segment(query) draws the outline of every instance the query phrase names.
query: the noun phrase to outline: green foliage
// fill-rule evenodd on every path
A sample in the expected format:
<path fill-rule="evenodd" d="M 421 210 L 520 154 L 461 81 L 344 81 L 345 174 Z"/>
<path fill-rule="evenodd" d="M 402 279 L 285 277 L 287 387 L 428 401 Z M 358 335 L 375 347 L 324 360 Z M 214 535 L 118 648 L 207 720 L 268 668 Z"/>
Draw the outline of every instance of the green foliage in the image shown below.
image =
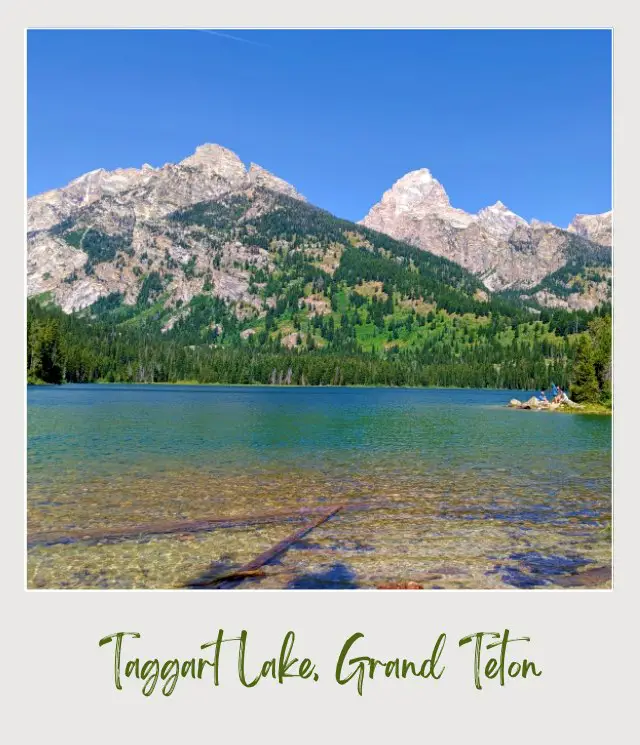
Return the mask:
<path fill-rule="evenodd" d="M 548 325 L 549 329 L 562 336 L 566 337 L 572 334 L 578 334 L 586 331 L 592 318 L 610 316 L 611 312 L 611 308 L 609 304 L 603 304 L 594 311 L 590 312 L 585 310 L 569 311 L 562 309 L 543 309 L 538 317 L 540 321 Z"/>
<path fill-rule="evenodd" d="M 212 270 L 204 270 L 202 294 L 172 308 L 164 306 L 173 272 L 195 277 L 195 257 L 181 266 L 166 251 L 162 268 L 145 275 L 137 264 L 132 271 L 142 278 L 136 305 L 124 305 L 122 295 L 115 293 L 70 316 L 31 300 L 27 312 L 36 323 L 55 322 L 55 345 L 49 348 L 49 368 L 54 357 L 63 381 L 173 382 L 187 379 L 207 383 L 262 383 L 465 386 L 528 389 L 549 386 L 551 380 L 567 388 L 581 362 L 576 336 L 591 328 L 593 367 L 600 398 L 604 398 L 610 374 L 610 347 L 606 343 L 607 321 L 610 335 L 610 307 L 593 313 L 542 309 L 535 315 L 514 294 L 492 295 L 485 303 L 474 296 L 481 282 L 457 264 L 349 222 L 297 200 L 269 194 L 269 211 L 248 218 L 249 202 L 244 197 L 200 204 L 171 215 L 173 245 L 189 248 L 187 233 L 209 250 L 210 267 L 220 268 L 223 242 L 231 237 L 248 247 L 248 255 L 236 266 L 248 273 L 249 289 L 262 300 L 262 313 L 236 313 L 235 305 L 213 295 Z M 88 244 L 95 249 L 87 264 L 119 248 L 95 231 Z M 69 223 L 59 233 L 86 250 L 87 233 L 75 232 Z M 27 363 L 30 376 L 42 370 L 41 351 Z M 269 267 L 263 264 L 258 246 L 269 252 Z M 296 341 L 291 350 L 281 346 L 285 337 Z"/>
<path fill-rule="evenodd" d="M 36 300 L 28 301 L 28 376 L 52 382 L 84 382 L 100 380 L 128 382 L 173 382 L 192 379 L 203 383 L 251 383 L 268 384 L 288 379 L 291 384 L 385 385 L 495 387 L 528 389 L 549 385 L 550 379 L 563 386 L 570 373 L 571 348 L 544 340 L 533 343 L 533 334 L 523 331 L 514 345 L 500 341 L 507 332 L 489 324 L 477 327 L 469 344 L 469 325 L 438 313 L 429 326 L 421 327 L 413 320 L 386 322 L 385 330 L 399 337 L 386 351 L 364 351 L 354 337 L 353 315 L 350 310 L 334 321 L 334 316 L 316 317 L 310 325 L 306 316 L 298 314 L 300 342 L 292 351 L 282 348 L 278 340 L 278 318 L 272 311 L 264 318 L 264 327 L 246 341 L 240 338 L 241 325 L 222 299 L 204 295 L 193 298 L 186 308 L 189 312 L 164 334 L 161 330 L 166 316 L 159 314 L 126 316 L 137 311 L 133 307 L 118 305 L 118 296 L 106 297 L 90 308 L 86 319 L 77 314 L 67 315 L 56 308 L 40 306 Z M 406 346 L 407 334 L 416 333 L 416 328 L 429 330 L 421 343 L 412 348 Z"/>
<path fill-rule="evenodd" d="M 589 323 L 588 332 L 581 336 L 577 349 L 571 384 L 571 396 L 577 403 L 599 403 L 610 406 L 612 393 L 611 382 L 611 361 L 612 333 L 611 316 L 603 316 L 594 319 Z"/>
<path fill-rule="evenodd" d="M 131 236 L 127 234 L 115 235 L 108 235 L 97 230 L 90 228 L 86 230 L 78 229 L 65 233 L 63 237 L 70 245 L 87 253 L 89 263 L 96 264 L 111 261 L 115 258 L 118 251 L 129 251 L 131 246 Z"/>
<path fill-rule="evenodd" d="M 532 295 L 541 290 L 549 291 L 558 297 L 564 298 L 580 289 L 573 285 L 577 278 L 580 283 L 605 281 L 608 271 L 611 266 L 611 249 L 591 242 L 579 236 L 573 236 L 570 240 L 567 250 L 567 263 L 556 271 L 548 275 L 537 285 L 527 292 Z"/>
<path fill-rule="evenodd" d="M 42 310 L 41 312 L 29 313 L 27 323 L 27 377 L 30 382 L 40 382 L 56 384 L 63 382 L 64 376 L 64 371 L 61 364 L 60 343 L 60 329 L 57 319 Z"/>
<path fill-rule="evenodd" d="M 595 359 L 593 349 L 593 344 L 589 334 L 586 334 L 581 337 L 577 350 L 576 359 L 573 372 L 573 378 L 571 386 L 571 396 L 577 403 L 590 402 L 596 402 L 599 398 L 599 390 L 598 381 L 595 372 Z"/>
<path fill-rule="evenodd" d="M 597 380 L 600 393 L 599 399 L 601 403 L 607 405 L 611 404 L 612 392 L 611 370 L 612 360 L 612 320 L 610 315 L 600 317 L 593 320 L 590 324 L 589 328 L 593 341 L 594 369 Z"/>
<path fill-rule="evenodd" d="M 196 257 L 192 256 L 183 266 L 183 270 L 185 277 L 189 278 L 193 278 L 195 275 L 195 271 Z"/>
<path fill-rule="evenodd" d="M 438 271 L 434 273 L 428 253 L 424 257 L 417 255 L 413 264 L 419 268 L 417 272 L 407 271 L 409 258 L 386 257 L 381 251 L 372 252 L 362 248 L 349 247 L 343 253 L 339 268 L 334 277 L 335 282 L 341 280 L 350 285 L 354 285 L 361 281 L 373 281 L 384 282 L 391 293 L 396 292 L 405 297 L 420 297 L 427 301 L 436 302 L 438 306 L 452 313 L 474 313 L 478 315 L 489 315 L 492 310 L 499 310 L 497 306 L 475 300 L 459 288 L 469 289 L 466 278 L 451 275 L 448 264 L 441 264 Z M 520 315 L 515 308 L 511 308 L 511 314 Z"/>
<path fill-rule="evenodd" d="M 162 279 L 159 273 L 154 271 L 144 277 L 137 299 L 137 307 L 143 307 L 147 306 L 149 302 L 154 300 L 163 291 L 163 284 Z"/>
<path fill-rule="evenodd" d="M 77 230 L 68 232 L 63 236 L 66 242 L 73 247 L 78 249 L 82 249 L 82 239 L 85 231 L 82 229 Z"/>
<path fill-rule="evenodd" d="M 179 319 L 167 334 L 167 339 L 174 339 L 185 345 L 195 345 L 207 342 L 232 342 L 239 343 L 239 325 L 235 316 L 224 301 L 219 298 L 208 295 L 199 295 L 192 298 L 188 306 L 188 312 Z M 223 329 L 221 334 L 217 329 L 218 325 Z"/>
<path fill-rule="evenodd" d="M 106 296 L 98 299 L 97 301 L 90 306 L 90 310 L 91 314 L 101 315 L 109 313 L 120 308 L 122 304 L 123 298 L 122 293 L 114 292 Z"/>
<path fill-rule="evenodd" d="M 218 231 L 232 229 L 238 220 L 249 207 L 249 201 L 246 197 L 234 196 L 223 201 L 215 202 L 205 202 L 199 203 L 187 209 L 174 212 L 168 217 L 173 221 L 187 225 L 197 225 Z"/>

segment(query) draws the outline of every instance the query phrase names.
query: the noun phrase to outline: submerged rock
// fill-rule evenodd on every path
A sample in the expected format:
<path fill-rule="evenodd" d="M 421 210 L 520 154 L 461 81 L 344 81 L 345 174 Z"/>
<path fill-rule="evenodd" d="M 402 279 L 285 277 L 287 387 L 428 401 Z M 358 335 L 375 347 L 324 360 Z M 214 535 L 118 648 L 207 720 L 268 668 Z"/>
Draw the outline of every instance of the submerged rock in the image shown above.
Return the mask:
<path fill-rule="evenodd" d="M 571 574 L 565 577 L 562 577 L 556 580 L 556 584 L 565 587 L 611 587 L 612 573 L 610 566 L 598 566 Z"/>
<path fill-rule="evenodd" d="M 378 585 L 377 584 L 377 589 L 424 589 L 422 585 L 416 582 L 412 581 L 408 581 L 406 582 L 390 582 Z"/>

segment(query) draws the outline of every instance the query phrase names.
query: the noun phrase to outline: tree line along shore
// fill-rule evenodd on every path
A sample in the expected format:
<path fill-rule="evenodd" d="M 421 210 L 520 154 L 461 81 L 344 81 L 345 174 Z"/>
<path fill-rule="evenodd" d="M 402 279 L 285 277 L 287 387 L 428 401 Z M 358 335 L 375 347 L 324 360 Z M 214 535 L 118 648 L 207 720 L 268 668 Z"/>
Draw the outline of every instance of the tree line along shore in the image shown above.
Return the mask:
<path fill-rule="evenodd" d="M 189 334 L 165 334 L 151 324 L 142 326 L 116 323 L 110 317 L 99 319 L 63 314 L 59 309 L 29 300 L 27 324 L 27 383 L 101 382 L 138 383 L 194 383 L 236 385 L 343 385 L 482 388 L 532 390 L 559 384 L 577 403 L 598 405 L 607 409 L 611 404 L 611 315 L 594 315 L 581 333 L 558 337 L 559 343 L 550 342 L 549 330 L 540 322 L 509 327 L 484 325 L 485 332 L 463 337 L 464 331 L 451 325 L 450 337 L 441 319 L 432 319 L 433 334 L 418 348 L 407 350 L 366 351 L 350 343 L 340 344 L 340 338 L 322 348 L 284 348 L 278 338 L 234 344 L 189 344 Z M 512 341 L 503 344 L 496 340 L 508 331 Z M 494 328 L 493 336 L 485 330 Z"/>

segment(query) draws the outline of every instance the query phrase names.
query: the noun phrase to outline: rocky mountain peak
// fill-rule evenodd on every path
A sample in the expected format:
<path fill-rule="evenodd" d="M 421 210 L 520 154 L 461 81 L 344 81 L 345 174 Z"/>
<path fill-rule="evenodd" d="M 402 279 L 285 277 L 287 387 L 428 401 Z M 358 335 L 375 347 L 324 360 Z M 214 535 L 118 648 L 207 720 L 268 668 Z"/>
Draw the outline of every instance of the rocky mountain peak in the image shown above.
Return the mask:
<path fill-rule="evenodd" d="M 108 171 L 102 167 L 86 173 L 70 182 L 65 189 L 68 195 L 73 195 L 84 204 L 89 204 L 99 198 L 104 194 L 113 194 L 130 187 L 135 182 L 139 180 L 142 174 L 140 170 L 133 168 L 117 169 L 113 171 Z"/>
<path fill-rule="evenodd" d="M 508 208 L 501 200 L 497 200 L 495 203 L 479 211 L 478 215 L 479 214 L 487 210 L 489 210 L 495 213 L 501 213 L 516 214 Z"/>
<path fill-rule="evenodd" d="M 574 233 L 605 246 L 611 246 L 612 242 L 612 212 L 610 211 L 600 214 L 577 214 L 566 230 Z"/>
<path fill-rule="evenodd" d="M 536 218 L 532 218 L 530 222 L 530 226 L 535 229 L 558 228 L 553 223 L 546 221 L 542 221 Z"/>
<path fill-rule="evenodd" d="M 490 291 L 497 291 L 507 288 L 533 286 L 565 264 L 572 243 L 570 234 L 554 225 L 535 220 L 530 223 L 512 211 L 500 200 L 474 214 L 452 207 L 445 189 L 426 168 L 411 172 L 396 181 L 361 222 L 366 226 L 458 263 L 479 276 Z M 605 243 L 611 231 L 609 214 L 599 216 L 577 216 L 569 229 L 595 242 Z"/>
<path fill-rule="evenodd" d="M 479 211 L 478 215 L 487 213 L 496 214 L 505 214 L 503 213 L 516 214 L 510 211 L 502 201 L 498 200 L 494 204 L 484 208 Z"/>
<path fill-rule="evenodd" d="M 418 208 L 433 207 L 433 208 L 449 206 L 449 199 L 443 187 L 432 175 L 428 169 L 424 168 L 406 174 L 395 182 L 393 186 L 383 195 L 382 202 L 394 205 L 398 213 L 414 211 Z"/>
<path fill-rule="evenodd" d="M 76 178 L 64 187 L 52 190 L 33 197 L 28 202 L 28 225 L 30 231 L 47 229 L 60 222 L 79 210 L 99 200 L 104 196 L 113 196 L 136 186 L 147 183 L 159 171 L 147 165 L 141 169 L 126 168 L 109 171 L 103 168 L 95 169 Z"/>
<path fill-rule="evenodd" d="M 254 217 L 282 201 L 262 191 L 266 190 L 305 200 L 292 185 L 253 162 L 248 169 L 234 152 L 217 144 L 203 144 L 180 163 L 113 170 L 94 169 L 62 187 L 28 199 L 28 294 L 51 292 L 66 311 L 86 307 L 100 297 L 116 292 L 124 294 L 127 303 L 135 299 L 140 273 L 159 272 L 165 261 L 179 266 L 199 255 L 202 265 L 210 268 L 210 245 L 202 239 L 202 227 L 186 228 L 176 216 L 199 204 L 195 212 L 206 210 L 211 202 L 251 204 L 246 214 Z M 399 178 L 361 222 L 365 226 L 454 261 L 477 275 L 491 292 L 509 288 L 531 288 L 564 265 L 577 244 L 593 242 L 593 249 L 586 259 L 598 266 L 603 245 L 611 245 L 611 213 L 576 216 L 567 231 L 533 219 L 529 224 L 500 201 L 473 214 L 453 207 L 443 186 L 427 168 L 420 168 Z M 221 294 L 250 301 L 246 281 L 219 275 Z M 177 278 L 171 286 L 185 303 L 198 289 L 196 280 L 204 284 L 203 275 Z M 235 256 L 229 266 L 248 259 L 241 242 L 228 240 L 229 252 Z M 597 291 L 606 298 L 606 269 Z M 572 233 L 585 238 L 577 242 Z"/>
<path fill-rule="evenodd" d="M 479 211 L 477 217 L 478 221 L 484 228 L 497 237 L 506 240 L 518 226 L 526 226 L 528 222 L 512 211 L 502 202 L 499 199 L 496 203 Z"/>
<path fill-rule="evenodd" d="M 249 170 L 234 152 L 217 144 L 206 143 L 197 147 L 195 152 L 177 164 L 168 164 L 158 169 L 146 163 L 140 168 L 124 168 L 111 171 L 100 168 L 84 174 L 63 187 L 30 198 L 28 202 L 28 228 L 30 232 L 49 229 L 105 196 L 122 195 L 140 219 L 150 219 L 199 202 L 214 200 L 226 193 L 241 192 L 256 185 L 299 199 L 304 200 L 294 187 L 254 163 Z M 123 195 L 132 189 L 137 193 L 130 198 Z"/>
<path fill-rule="evenodd" d="M 299 193 L 293 186 L 284 180 L 276 176 L 255 163 L 251 163 L 248 172 L 249 178 L 251 185 L 271 190 L 306 202 L 306 198 Z"/>
<path fill-rule="evenodd" d="M 407 173 L 397 180 L 392 189 L 401 190 L 407 190 L 416 189 L 425 193 L 429 192 L 437 182 L 428 168 L 421 168 Z"/>
<path fill-rule="evenodd" d="M 418 222 L 430 217 L 438 218 L 457 228 L 464 228 L 474 220 L 473 216 L 452 207 L 447 194 L 441 183 L 433 177 L 429 169 L 423 168 L 406 174 L 395 182 L 391 189 L 385 192 L 380 202 L 372 208 L 361 223 L 368 227 L 385 232 L 387 226 L 399 220 L 403 221 Z"/>
<path fill-rule="evenodd" d="M 206 143 L 197 147 L 194 153 L 181 161 L 178 165 L 191 167 L 201 170 L 211 175 L 217 176 L 235 185 L 240 185 L 246 177 L 246 169 L 242 161 L 233 151 L 216 144 Z"/>
<path fill-rule="evenodd" d="M 181 164 L 187 165 L 210 164 L 215 164 L 222 161 L 226 161 L 243 164 L 240 158 L 231 150 L 215 143 L 204 143 L 198 146 L 193 153 L 181 161 Z"/>

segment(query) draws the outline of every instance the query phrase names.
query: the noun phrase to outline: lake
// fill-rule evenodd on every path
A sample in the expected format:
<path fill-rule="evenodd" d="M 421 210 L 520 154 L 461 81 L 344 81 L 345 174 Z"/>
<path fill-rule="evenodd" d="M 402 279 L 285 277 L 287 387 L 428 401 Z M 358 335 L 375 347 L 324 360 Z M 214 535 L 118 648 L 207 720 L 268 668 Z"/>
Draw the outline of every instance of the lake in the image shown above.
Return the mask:
<path fill-rule="evenodd" d="M 301 538 L 260 572 L 236 584 L 240 589 L 370 588 L 411 585 L 429 588 L 543 588 L 592 585 L 607 586 L 611 560 L 611 418 L 606 416 L 511 410 L 504 405 L 513 397 L 528 398 L 531 392 L 441 389 L 237 387 L 196 386 L 67 385 L 28 388 L 28 586 L 64 588 L 184 588 L 244 565 L 304 525 L 296 512 L 343 505 L 347 508 Z M 137 526 L 194 521 L 229 517 L 230 524 L 208 530 L 134 534 Z M 283 519 L 251 523 L 247 517 L 283 513 Z M 131 533 L 122 539 L 99 534 L 115 528 Z M 77 530 L 91 532 L 91 539 L 71 539 Z"/>

